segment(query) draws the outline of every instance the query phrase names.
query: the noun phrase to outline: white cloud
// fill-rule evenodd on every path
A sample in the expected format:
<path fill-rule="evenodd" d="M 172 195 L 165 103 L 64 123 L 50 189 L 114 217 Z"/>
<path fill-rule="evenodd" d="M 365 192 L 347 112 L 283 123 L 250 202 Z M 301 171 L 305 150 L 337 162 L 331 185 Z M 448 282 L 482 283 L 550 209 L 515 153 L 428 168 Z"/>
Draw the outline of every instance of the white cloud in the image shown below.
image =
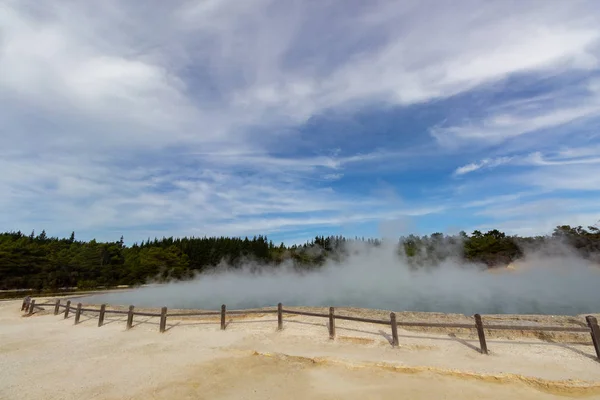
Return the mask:
<path fill-rule="evenodd" d="M 562 165 L 585 164 L 596 164 L 600 163 L 600 157 L 590 157 L 590 155 L 596 155 L 600 153 L 590 153 L 588 148 L 581 148 L 577 149 L 571 149 L 559 152 L 557 156 L 551 157 L 546 157 L 540 152 L 534 152 L 527 156 L 523 161 L 523 163 L 539 166 L 555 166 Z"/>
<path fill-rule="evenodd" d="M 507 201 L 487 206 L 476 212 L 476 215 L 480 215 L 493 218 L 500 221 L 504 221 L 519 217 L 523 217 L 528 219 L 539 218 L 541 219 L 550 218 L 554 219 L 556 215 L 564 215 L 574 211 L 581 213 L 582 211 L 591 212 L 596 211 L 598 199 L 579 199 L 555 197 L 549 197 L 541 199 L 530 199 L 518 201 Z"/>
<path fill-rule="evenodd" d="M 502 203 L 506 203 L 518 200 L 531 194 L 526 192 L 521 192 L 515 193 L 493 196 L 477 200 L 469 201 L 461 205 L 466 208 L 471 208 L 487 206 Z"/>
<path fill-rule="evenodd" d="M 583 165 L 563 165 L 561 166 L 553 166 L 524 173 L 514 178 L 520 182 L 520 183 L 555 191 L 561 190 L 592 191 L 600 191 L 600 173 L 598 173 L 599 168 L 597 166 Z"/>
<path fill-rule="evenodd" d="M 284 72 L 278 63 L 295 39 L 310 34 L 301 30 L 316 16 L 307 14 L 310 10 L 302 9 L 293 17 L 284 17 L 286 28 L 259 50 L 259 62 L 244 58 L 244 67 L 249 75 L 255 78 L 252 83 L 236 93 L 236 102 L 247 106 L 272 107 L 299 121 L 324 108 L 364 102 L 375 99 L 398 104 L 409 104 L 453 95 L 470 89 L 483 83 L 496 81 L 514 73 L 547 69 L 551 67 L 562 69 L 592 69 L 597 66 L 598 58 L 592 47 L 600 37 L 600 33 L 591 19 L 575 7 L 568 10 L 554 4 L 526 5 L 515 11 L 512 4 L 478 5 L 478 18 L 473 18 L 466 3 L 438 5 L 434 14 L 426 4 L 412 4 L 389 2 L 384 8 L 368 7 L 360 16 L 354 15 L 347 21 L 342 18 L 338 24 L 352 26 L 352 31 L 328 23 L 326 31 L 334 33 L 330 44 L 344 48 L 358 42 L 361 35 L 367 38 L 384 36 L 397 38 L 384 43 L 376 42 L 368 49 L 359 47 L 359 52 L 347 54 L 344 60 L 322 68 L 321 63 L 328 58 L 326 46 L 329 42 L 316 40 L 318 31 L 309 35 L 315 38 L 315 43 L 307 49 L 308 54 L 320 56 L 298 60 L 298 67 Z M 250 35 L 258 42 L 269 35 L 269 24 L 259 18 L 262 27 L 252 25 Z M 265 82 L 261 73 L 266 71 L 270 79 Z M 229 43 L 231 36 L 223 34 L 221 38 Z M 231 60 L 221 60 L 222 64 L 229 64 Z M 498 18 L 503 13 L 511 17 Z"/>
<path fill-rule="evenodd" d="M 546 155 L 539 151 L 534 152 L 526 155 L 517 155 L 483 159 L 477 162 L 470 163 L 457 168 L 453 174 L 456 175 L 463 175 L 485 168 L 492 168 L 508 164 L 521 167 L 528 166 L 542 167 L 574 165 L 583 164 L 600 164 L 600 157 L 595 156 L 600 150 L 597 146 L 590 147 L 580 147 L 564 148 Z"/>
<path fill-rule="evenodd" d="M 589 145 L 585 147 L 572 147 L 562 148 L 557 151 L 557 155 L 560 157 L 569 158 L 576 158 L 594 156 L 600 154 L 600 145 L 594 145 Z"/>
<path fill-rule="evenodd" d="M 467 164 L 463 166 L 457 168 L 454 172 L 455 175 L 463 175 L 484 168 L 492 168 L 501 165 L 509 163 L 512 159 L 511 157 L 501 157 L 493 159 L 484 159 L 478 162 L 472 163 Z"/>
<path fill-rule="evenodd" d="M 338 180 L 342 178 L 343 176 L 343 174 L 339 173 L 335 174 L 327 174 L 323 176 L 323 179 L 330 180 Z"/>
<path fill-rule="evenodd" d="M 455 148 L 470 145 L 474 143 L 493 144 L 498 144 L 519 136 L 562 126 L 576 121 L 600 117 L 600 93 L 592 83 L 588 82 L 585 88 L 587 91 L 585 95 L 574 96 L 569 93 L 555 92 L 551 98 L 544 96 L 533 98 L 526 101 L 512 101 L 500 107 L 496 106 L 487 110 L 488 116 L 460 125 L 445 127 L 437 126 L 431 129 L 431 133 L 441 145 Z"/>

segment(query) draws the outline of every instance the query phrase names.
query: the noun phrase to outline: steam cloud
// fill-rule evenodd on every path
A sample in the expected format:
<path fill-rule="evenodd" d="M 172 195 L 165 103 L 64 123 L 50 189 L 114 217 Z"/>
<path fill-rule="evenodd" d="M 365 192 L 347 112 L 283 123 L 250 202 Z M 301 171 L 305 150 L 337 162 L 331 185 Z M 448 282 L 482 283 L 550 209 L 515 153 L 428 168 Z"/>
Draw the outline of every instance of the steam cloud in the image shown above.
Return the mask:
<path fill-rule="evenodd" d="M 332 261 L 312 272 L 300 273 L 285 265 L 275 268 L 266 267 L 258 272 L 253 272 L 249 266 L 199 275 L 195 280 L 140 288 L 131 291 L 89 296 L 87 302 L 155 307 L 217 309 L 223 304 L 232 309 L 274 306 L 280 301 L 286 306 L 318 306 L 359 307 L 398 311 L 426 311 L 471 314 L 537 314 L 572 315 L 597 312 L 600 304 L 600 268 L 564 250 L 552 255 L 539 251 L 530 254 L 516 263 L 517 271 L 488 272 L 480 266 L 457 261 L 447 260 L 438 265 L 415 270 L 410 268 L 405 258 L 397 254 L 395 244 L 384 242 L 380 247 L 352 244 L 351 255 L 339 263 Z"/>

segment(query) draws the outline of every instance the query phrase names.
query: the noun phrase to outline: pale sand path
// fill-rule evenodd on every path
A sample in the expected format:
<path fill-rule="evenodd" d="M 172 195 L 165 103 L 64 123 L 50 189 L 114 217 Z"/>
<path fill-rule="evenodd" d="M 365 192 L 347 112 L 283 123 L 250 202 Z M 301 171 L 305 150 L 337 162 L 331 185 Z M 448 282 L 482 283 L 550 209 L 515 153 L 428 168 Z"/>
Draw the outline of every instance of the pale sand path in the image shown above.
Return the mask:
<path fill-rule="evenodd" d="M 125 316 L 107 315 L 107 325 L 97 329 L 97 315 L 82 316 L 82 323 L 75 328 L 72 315 L 68 320 L 42 311 L 31 317 L 22 317 L 19 301 L 0 302 L 0 399 L 303 399 L 430 399 L 508 399 L 563 399 L 567 396 L 600 398 L 600 363 L 595 360 L 592 345 L 550 344 L 531 338 L 516 340 L 488 340 L 491 356 L 483 356 L 471 348 L 479 346 L 476 338 L 457 339 L 441 333 L 432 334 L 400 330 L 400 348 L 392 350 L 387 339 L 389 327 L 337 320 L 337 340 L 329 341 L 324 319 L 286 316 L 284 331 L 276 332 L 276 315 L 241 320 L 236 316 L 225 331 L 220 331 L 218 321 L 169 320 L 170 331 L 158 334 L 158 318 L 136 317 L 133 330 L 125 331 Z"/>

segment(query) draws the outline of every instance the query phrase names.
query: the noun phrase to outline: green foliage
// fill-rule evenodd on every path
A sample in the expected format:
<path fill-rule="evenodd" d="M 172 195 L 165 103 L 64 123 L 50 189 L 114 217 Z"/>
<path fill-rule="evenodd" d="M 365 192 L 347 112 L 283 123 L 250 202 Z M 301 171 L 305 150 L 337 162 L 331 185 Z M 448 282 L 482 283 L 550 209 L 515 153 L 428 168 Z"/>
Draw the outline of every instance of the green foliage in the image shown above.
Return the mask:
<path fill-rule="evenodd" d="M 264 236 L 256 236 L 252 238 L 206 237 L 202 238 L 166 238 L 150 240 L 130 246 L 124 246 L 123 236 L 119 241 L 101 243 L 94 240 L 88 242 L 76 241 L 74 231 L 68 239 L 50 238 L 43 230 L 39 235 L 16 232 L 0 233 L 0 290 L 15 289 L 55 290 L 74 287 L 89 289 L 101 286 L 108 287 L 190 279 L 196 274 L 224 263 L 233 267 L 239 267 L 245 262 L 275 266 L 285 262 L 291 263 L 297 268 L 305 270 L 317 268 L 327 260 L 341 261 L 349 255 L 346 243 L 358 241 L 374 247 L 381 246 L 380 240 L 359 238 L 351 240 L 338 236 L 325 237 L 319 236 L 301 246 L 295 245 L 288 247 L 282 243 L 278 246 Z M 551 237 L 526 238 L 506 235 L 498 230 L 492 230 L 485 233 L 474 231 L 470 236 L 463 231 L 453 237 L 437 233 L 421 237 L 413 235 L 399 239 L 398 253 L 414 268 L 429 267 L 449 258 L 462 259 L 492 267 L 507 264 L 523 256 L 523 249 L 539 247 L 548 241 L 559 242 L 570 247 L 581 256 L 600 263 L 600 230 L 592 226 L 587 229 L 565 225 L 557 227 Z"/>
<path fill-rule="evenodd" d="M 99 243 L 95 239 L 88 242 L 76 241 L 74 231 L 68 239 L 49 238 L 44 231 L 36 237 L 34 231 L 29 237 L 19 232 L 0 233 L 0 290 L 30 288 L 38 290 L 45 290 L 73 287 L 91 288 L 99 286 L 112 287 L 119 285 L 136 285 L 153 282 L 188 279 L 196 274 L 223 262 L 233 266 L 240 266 L 243 261 L 255 261 L 260 264 L 278 264 L 289 258 L 292 253 L 284 246 L 276 247 L 263 236 L 249 238 L 166 238 L 150 240 L 128 247 L 124 245 L 123 236 L 116 242 Z"/>
<path fill-rule="evenodd" d="M 523 255 L 521 248 L 516 244 L 516 238 L 512 237 L 507 237 L 504 233 L 497 230 L 491 230 L 484 234 L 478 231 L 474 231 L 471 237 L 466 238 L 464 242 L 464 258 L 470 261 L 483 263 L 489 266 L 505 265 L 519 258 Z"/>

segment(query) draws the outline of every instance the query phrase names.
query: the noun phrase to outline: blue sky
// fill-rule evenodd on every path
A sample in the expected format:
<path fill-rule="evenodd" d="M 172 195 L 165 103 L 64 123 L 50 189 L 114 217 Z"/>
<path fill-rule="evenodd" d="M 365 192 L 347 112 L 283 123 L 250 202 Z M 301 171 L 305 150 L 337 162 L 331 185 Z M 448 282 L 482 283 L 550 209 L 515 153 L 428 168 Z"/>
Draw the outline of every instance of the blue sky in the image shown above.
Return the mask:
<path fill-rule="evenodd" d="M 316 235 L 381 236 L 497 228 L 513 234 L 545 234 L 558 224 L 591 225 L 600 221 L 600 4 L 596 1 L 334 1 L 326 2 L 262 0 L 51 2 L 4 0 L 0 6 L 0 230 L 45 231 L 51 235 L 68 236 L 73 229 L 79 239 L 117 240 L 122 234 L 128 243 L 155 236 L 212 235 L 239 236 L 265 234 L 276 242 L 299 243 Z"/>

